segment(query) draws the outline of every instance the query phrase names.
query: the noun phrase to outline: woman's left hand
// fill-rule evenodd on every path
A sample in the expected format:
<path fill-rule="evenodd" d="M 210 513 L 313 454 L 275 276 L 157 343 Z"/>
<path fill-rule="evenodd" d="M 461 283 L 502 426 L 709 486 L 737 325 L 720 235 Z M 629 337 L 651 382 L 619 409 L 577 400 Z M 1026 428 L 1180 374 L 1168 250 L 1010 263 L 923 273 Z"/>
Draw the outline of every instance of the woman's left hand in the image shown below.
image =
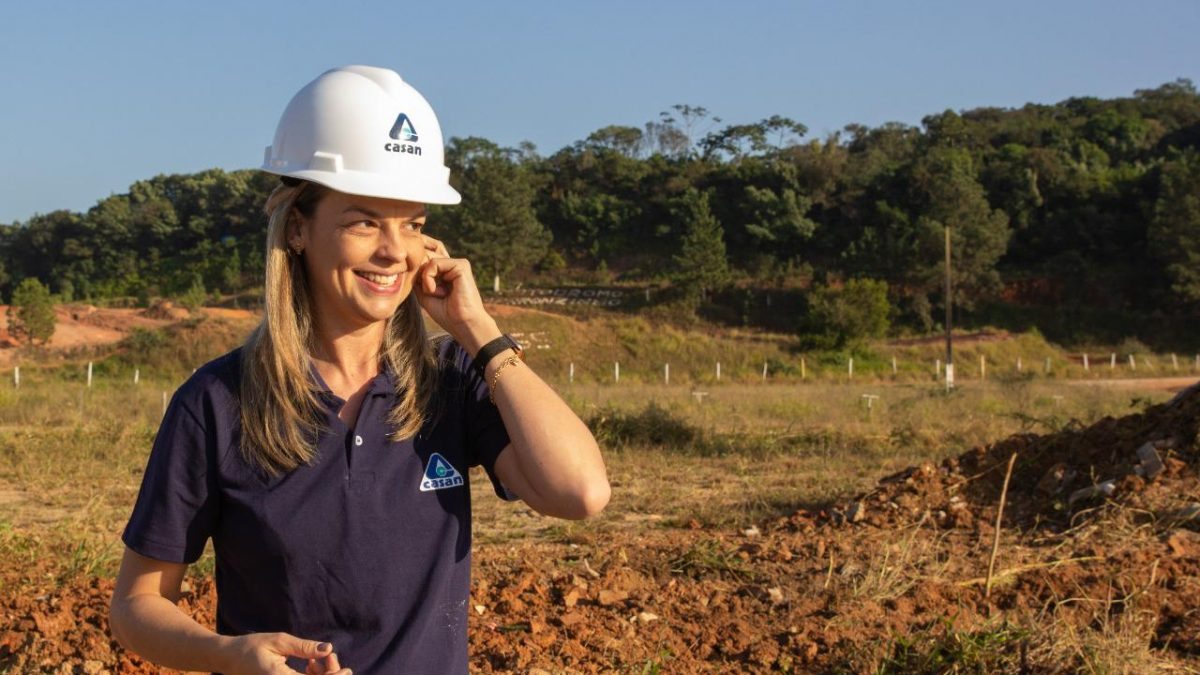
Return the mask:
<path fill-rule="evenodd" d="M 413 283 L 413 291 L 416 295 L 419 303 L 432 319 L 453 336 L 457 338 L 472 325 L 492 320 L 484 308 L 468 259 L 462 258 L 451 258 L 442 242 L 426 235 L 422 235 L 425 239 L 428 260 L 419 267 Z"/>

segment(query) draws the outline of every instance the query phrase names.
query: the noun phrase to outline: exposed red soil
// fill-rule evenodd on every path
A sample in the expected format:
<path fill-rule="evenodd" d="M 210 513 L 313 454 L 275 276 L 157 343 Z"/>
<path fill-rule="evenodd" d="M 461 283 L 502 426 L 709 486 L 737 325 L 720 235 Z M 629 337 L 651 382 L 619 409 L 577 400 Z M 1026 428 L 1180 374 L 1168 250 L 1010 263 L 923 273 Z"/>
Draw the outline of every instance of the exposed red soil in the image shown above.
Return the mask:
<path fill-rule="evenodd" d="M 1143 638 L 1160 659 L 1195 669 L 1200 661 L 1200 513 L 1188 505 L 1200 499 L 1200 389 L 1193 387 L 1170 402 L 1137 414 L 1042 436 L 1018 435 L 934 465 L 929 463 L 884 478 L 873 491 L 818 511 L 802 510 L 744 531 L 691 528 L 619 532 L 558 542 L 519 542 L 476 547 L 471 612 L 472 672 L 601 671 L 659 666 L 666 672 L 861 671 L 896 653 L 894 638 L 934 637 L 946 631 L 996 630 L 1003 620 L 1032 630 L 1006 648 L 1013 660 L 1020 649 L 1028 672 L 1056 672 L 1077 667 L 1070 654 L 1050 655 L 1061 630 L 1098 631 L 1144 614 L 1151 618 Z M 74 664 L 56 672 L 155 672 L 154 668 L 120 649 L 108 636 L 105 618 L 112 580 L 81 578 L 56 586 L 6 567 L 4 587 L 22 589 L 1 601 L 0 666 L 24 672 Z M 984 581 L 1006 466 L 1013 452 L 1018 454 L 1007 493 L 995 586 L 987 597 Z M 196 579 L 180 603 L 200 621 L 213 624 L 216 594 L 211 579 Z M 1112 479 L 1113 494 L 1069 500 L 1072 492 Z M 1138 459 L 1137 448 L 1155 442 L 1161 470 Z"/>

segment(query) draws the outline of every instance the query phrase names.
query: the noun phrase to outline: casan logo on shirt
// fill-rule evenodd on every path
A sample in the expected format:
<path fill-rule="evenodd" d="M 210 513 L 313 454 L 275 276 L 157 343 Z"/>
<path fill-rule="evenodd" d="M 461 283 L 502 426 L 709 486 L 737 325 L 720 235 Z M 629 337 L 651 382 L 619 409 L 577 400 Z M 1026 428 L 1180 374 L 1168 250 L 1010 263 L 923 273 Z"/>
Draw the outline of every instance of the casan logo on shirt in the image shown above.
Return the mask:
<path fill-rule="evenodd" d="M 427 463 L 420 486 L 420 491 L 431 491 L 455 487 L 464 485 L 464 478 L 445 458 L 435 452 L 431 456 Z"/>

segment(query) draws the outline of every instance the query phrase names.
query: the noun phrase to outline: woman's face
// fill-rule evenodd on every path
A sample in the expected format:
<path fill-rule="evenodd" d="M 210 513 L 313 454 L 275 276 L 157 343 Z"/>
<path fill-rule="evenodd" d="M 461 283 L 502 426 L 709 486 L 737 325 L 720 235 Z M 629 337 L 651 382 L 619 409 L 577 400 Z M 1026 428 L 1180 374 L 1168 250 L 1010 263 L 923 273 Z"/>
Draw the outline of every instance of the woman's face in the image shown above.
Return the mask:
<path fill-rule="evenodd" d="M 298 213 L 288 244 L 299 242 L 303 247 L 303 261 L 320 323 L 330 327 L 335 323 L 345 330 L 389 319 L 412 290 L 412 282 L 420 265 L 425 262 L 427 249 L 421 231 L 427 218 L 424 204 L 380 198 L 356 196 L 330 190 L 319 202 L 311 219 Z"/>

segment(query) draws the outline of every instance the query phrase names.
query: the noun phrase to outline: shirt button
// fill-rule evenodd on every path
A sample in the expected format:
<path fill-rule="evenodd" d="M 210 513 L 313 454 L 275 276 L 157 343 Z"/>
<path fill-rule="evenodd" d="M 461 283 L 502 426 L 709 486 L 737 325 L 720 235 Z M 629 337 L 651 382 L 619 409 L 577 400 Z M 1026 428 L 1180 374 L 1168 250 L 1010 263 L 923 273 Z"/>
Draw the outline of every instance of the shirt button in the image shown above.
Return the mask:
<path fill-rule="evenodd" d="M 363 439 L 360 435 L 356 435 L 354 441 L 356 446 L 361 446 L 363 443 Z"/>

